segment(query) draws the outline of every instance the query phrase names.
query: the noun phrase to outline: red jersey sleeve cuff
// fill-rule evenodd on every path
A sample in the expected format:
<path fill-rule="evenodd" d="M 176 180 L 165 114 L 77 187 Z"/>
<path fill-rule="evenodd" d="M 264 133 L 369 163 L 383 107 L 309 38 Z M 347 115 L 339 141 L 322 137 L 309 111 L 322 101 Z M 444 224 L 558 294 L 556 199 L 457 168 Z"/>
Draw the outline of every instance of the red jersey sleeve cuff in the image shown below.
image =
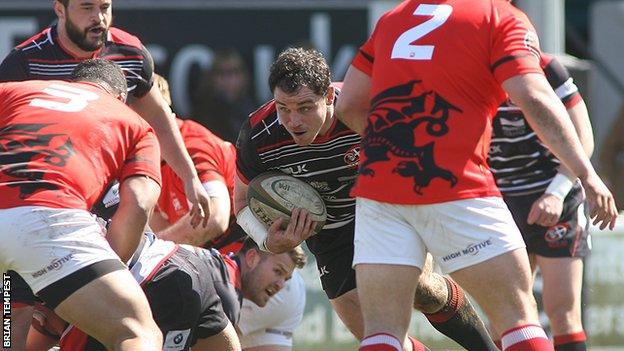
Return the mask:
<path fill-rule="evenodd" d="M 360 49 L 351 63 L 353 66 L 369 76 L 373 75 L 372 74 L 372 69 L 374 58 L 371 56 L 365 53 Z"/>
<path fill-rule="evenodd" d="M 122 173 L 119 181 L 121 183 L 127 178 L 134 176 L 146 176 L 152 179 L 162 188 L 162 180 L 160 170 L 144 169 L 146 168 L 130 166 L 125 168 Z"/>
<path fill-rule="evenodd" d="M 539 65 L 534 56 L 527 56 L 519 58 L 510 58 L 507 60 L 503 59 L 496 63 L 492 68 L 497 81 L 502 84 L 506 80 L 515 76 L 531 73 L 535 73 L 545 75 L 542 69 Z"/>

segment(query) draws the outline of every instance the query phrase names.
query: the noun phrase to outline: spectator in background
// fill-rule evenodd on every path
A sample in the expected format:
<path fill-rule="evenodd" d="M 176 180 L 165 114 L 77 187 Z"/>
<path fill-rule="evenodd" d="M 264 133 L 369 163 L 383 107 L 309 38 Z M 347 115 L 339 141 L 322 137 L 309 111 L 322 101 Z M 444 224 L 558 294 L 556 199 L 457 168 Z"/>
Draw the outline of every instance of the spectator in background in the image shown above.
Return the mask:
<path fill-rule="evenodd" d="M 225 49 L 216 52 L 211 68 L 205 71 L 194 100 L 193 119 L 200 123 L 225 140 L 232 142 L 236 140 L 241 124 L 256 107 L 256 102 L 249 90 L 250 79 L 248 71 L 240 53 L 234 49 Z"/>
<path fill-rule="evenodd" d="M 624 106 L 623 104 L 615 121 L 612 125 L 609 132 L 603 141 L 599 159 L 601 174 L 607 184 L 613 192 L 616 202 L 618 208 L 624 208 L 624 183 L 618 181 L 624 174 Z"/>

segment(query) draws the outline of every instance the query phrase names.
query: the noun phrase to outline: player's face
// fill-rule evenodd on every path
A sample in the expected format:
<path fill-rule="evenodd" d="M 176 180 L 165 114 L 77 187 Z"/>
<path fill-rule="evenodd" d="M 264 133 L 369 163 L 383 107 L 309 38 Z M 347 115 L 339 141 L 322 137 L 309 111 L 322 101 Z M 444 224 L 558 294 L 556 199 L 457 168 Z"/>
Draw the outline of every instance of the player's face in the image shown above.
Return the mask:
<path fill-rule="evenodd" d="M 112 21 L 112 0 L 70 0 L 66 9 L 62 6 L 64 14 L 59 20 L 59 25 L 63 25 L 68 36 L 71 41 L 82 50 L 88 52 L 95 51 L 102 47 L 106 40 L 107 34 Z"/>
<path fill-rule="evenodd" d="M 332 122 L 334 90 L 331 86 L 326 96 L 319 96 L 307 87 L 303 86 L 295 94 L 287 94 L 278 87 L 275 88 L 274 95 L 278 117 L 281 123 L 291 135 L 297 144 L 303 146 L 308 145 L 313 142 L 318 135 L 327 132 L 331 126 Z"/>
<path fill-rule="evenodd" d="M 260 254 L 256 252 L 255 254 L 259 256 L 258 261 L 253 268 L 247 271 L 242 278 L 243 280 L 242 284 L 243 296 L 261 307 L 265 306 L 270 298 L 282 289 L 286 281 L 290 279 L 295 268 L 295 264 L 288 253 L 278 254 Z M 253 254 L 249 251 L 246 255 Z"/>

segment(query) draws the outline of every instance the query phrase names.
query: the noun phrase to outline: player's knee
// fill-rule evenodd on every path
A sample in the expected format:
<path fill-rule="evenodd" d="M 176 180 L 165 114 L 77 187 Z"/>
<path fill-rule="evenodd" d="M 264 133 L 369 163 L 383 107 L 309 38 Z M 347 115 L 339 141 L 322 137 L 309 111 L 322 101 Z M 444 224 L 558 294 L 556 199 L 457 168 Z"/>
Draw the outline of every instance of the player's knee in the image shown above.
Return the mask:
<path fill-rule="evenodd" d="M 446 284 L 440 276 L 438 280 L 436 277 L 430 276 L 432 277 L 421 278 L 417 286 L 413 304 L 414 308 L 424 313 L 434 313 L 440 310 L 447 303 L 448 295 Z"/>

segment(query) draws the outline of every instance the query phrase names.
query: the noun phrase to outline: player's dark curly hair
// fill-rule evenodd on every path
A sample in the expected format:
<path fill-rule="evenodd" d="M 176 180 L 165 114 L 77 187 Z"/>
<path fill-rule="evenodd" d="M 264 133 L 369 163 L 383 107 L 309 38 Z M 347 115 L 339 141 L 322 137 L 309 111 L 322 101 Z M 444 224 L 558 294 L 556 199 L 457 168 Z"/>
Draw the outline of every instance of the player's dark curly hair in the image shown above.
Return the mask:
<path fill-rule="evenodd" d="M 272 93 L 278 87 L 287 94 L 294 94 L 303 86 L 307 87 L 313 92 L 318 95 L 323 96 L 327 93 L 331 80 L 331 75 L 329 67 L 323 55 L 318 50 L 299 48 L 290 48 L 282 52 L 271 66 L 269 80 L 269 86 Z"/>
<path fill-rule="evenodd" d="M 89 59 L 81 62 L 75 67 L 70 76 L 71 81 L 87 81 L 97 83 L 106 83 L 111 90 L 111 92 L 115 94 L 126 96 L 127 92 L 127 85 L 124 73 L 120 67 L 114 62 L 104 59 Z"/>
<path fill-rule="evenodd" d="M 55 0 L 61 3 L 66 9 L 69 3 L 69 0 Z"/>
<path fill-rule="evenodd" d="M 303 268 L 307 261 L 307 255 L 303 249 L 300 245 L 286 252 L 290 257 L 295 264 L 295 268 Z M 238 255 L 241 256 L 243 255 L 251 249 L 254 249 L 261 253 L 261 257 L 265 257 L 272 254 L 261 251 L 260 250 L 254 240 L 250 238 L 248 238 L 244 241 L 243 245 L 239 251 Z"/>

